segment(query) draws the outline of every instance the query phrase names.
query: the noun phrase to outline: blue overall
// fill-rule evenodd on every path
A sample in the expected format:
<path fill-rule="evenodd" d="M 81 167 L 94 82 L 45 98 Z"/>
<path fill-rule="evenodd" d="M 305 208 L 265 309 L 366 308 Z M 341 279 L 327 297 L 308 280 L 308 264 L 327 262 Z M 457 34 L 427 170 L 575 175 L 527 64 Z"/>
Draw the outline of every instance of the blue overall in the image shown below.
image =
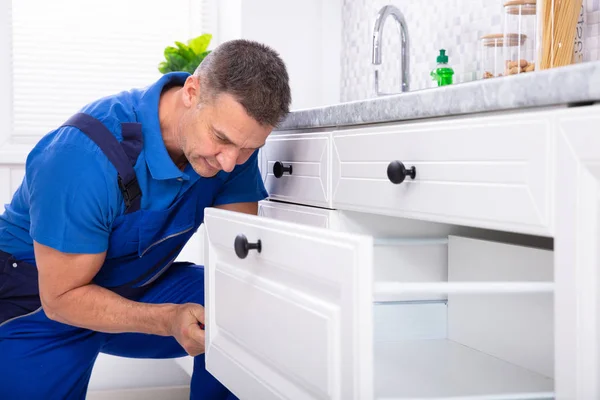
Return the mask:
<path fill-rule="evenodd" d="M 204 267 L 188 263 L 174 262 L 182 248 L 203 222 L 204 208 L 215 204 L 215 198 L 227 181 L 229 175 L 220 173 L 212 178 L 200 178 L 166 208 L 151 211 L 141 207 L 144 194 L 140 189 L 134 168 L 142 147 L 142 125 L 134 121 L 121 121 L 122 141 L 118 139 L 101 121 L 84 113 L 77 113 L 63 125 L 74 127 L 86 134 L 101 150 L 118 172 L 118 184 L 124 204 L 124 212 L 112 221 L 106 260 L 92 282 L 132 300 L 147 303 L 192 303 L 204 304 Z M 185 356 L 185 352 L 174 338 L 134 333 L 108 334 L 75 327 L 50 320 L 40 305 L 35 258 L 9 254 L 0 247 L 0 399 L 84 399 L 94 363 L 99 352 L 113 355 L 137 358 L 171 358 Z M 194 371 L 191 383 L 191 399 L 217 399 L 236 398 L 205 370 L 204 354 L 194 358 Z M 248 162 L 256 162 L 256 153 Z"/>

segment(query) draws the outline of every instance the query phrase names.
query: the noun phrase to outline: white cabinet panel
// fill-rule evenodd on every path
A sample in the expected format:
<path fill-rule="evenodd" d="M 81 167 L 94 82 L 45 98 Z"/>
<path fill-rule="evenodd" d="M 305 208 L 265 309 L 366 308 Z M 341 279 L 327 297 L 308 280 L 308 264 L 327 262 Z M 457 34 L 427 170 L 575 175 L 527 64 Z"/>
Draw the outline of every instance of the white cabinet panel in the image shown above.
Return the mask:
<path fill-rule="evenodd" d="M 548 200 L 551 190 L 550 156 L 552 142 L 550 114 L 517 115 L 434 122 L 407 123 L 382 127 L 366 127 L 332 133 L 332 208 L 352 210 L 529 233 L 549 235 L 551 231 L 551 204 Z M 388 166 L 394 161 L 400 161 L 408 169 L 416 167 L 415 179 L 408 177 L 400 184 L 393 184 L 388 177 Z"/>
<path fill-rule="evenodd" d="M 549 377 L 553 377 L 553 346 L 554 342 L 553 297 L 552 293 L 510 293 L 506 294 L 487 295 L 475 294 L 469 296 L 453 294 L 448 295 L 448 337 L 469 347 L 501 358 L 527 369 Z M 553 282 L 553 251 L 452 236 L 449 238 L 448 271 L 448 280 L 463 282 L 499 281 L 512 282 Z M 477 327 L 472 324 L 476 321 Z"/>
<path fill-rule="evenodd" d="M 393 342 L 380 342 L 375 344 L 375 388 L 376 398 L 389 400 L 393 399 L 480 400 L 548 400 L 553 398 L 553 380 L 519 367 L 504 360 L 470 348 L 454 341 L 445 339 L 428 339 L 426 340 L 409 340 Z"/>
<path fill-rule="evenodd" d="M 208 273 L 206 287 L 207 354 L 206 361 L 208 370 L 221 380 L 239 397 L 246 399 L 292 398 L 349 399 L 370 398 L 372 391 L 372 303 L 371 277 L 372 243 L 368 238 L 215 209 L 207 209 L 205 218 Z M 261 243 L 260 252 L 251 249 L 245 258 L 240 258 L 233 249 L 237 235 L 244 235 L 250 243 Z"/>
<path fill-rule="evenodd" d="M 600 244 L 600 136 L 597 131 L 600 121 L 600 104 L 592 106 L 573 108 L 557 113 L 556 186 L 555 272 L 556 287 L 555 300 L 555 376 L 557 381 L 556 390 L 558 399 L 600 399 L 600 393 Z"/>
<path fill-rule="evenodd" d="M 375 240 L 374 255 L 374 289 L 389 282 L 419 283 L 436 282 L 448 282 L 448 254 L 447 239 L 437 239 L 403 240 Z M 374 300 L 380 302 L 434 300 L 446 300 L 448 296 L 444 293 L 380 293 L 374 291 Z"/>
<path fill-rule="evenodd" d="M 324 228 L 329 228 L 332 219 L 337 211 L 311 207 L 303 206 L 270 201 L 261 201 L 259 204 L 259 210 L 258 215 L 261 216 L 274 219 Z"/>
<path fill-rule="evenodd" d="M 272 135 L 260 152 L 260 168 L 264 183 L 271 199 L 325 207 L 331 207 L 330 182 L 330 135 L 326 133 L 309 134 Z M 285 169 L 280 176 L 278 168 Z"/>

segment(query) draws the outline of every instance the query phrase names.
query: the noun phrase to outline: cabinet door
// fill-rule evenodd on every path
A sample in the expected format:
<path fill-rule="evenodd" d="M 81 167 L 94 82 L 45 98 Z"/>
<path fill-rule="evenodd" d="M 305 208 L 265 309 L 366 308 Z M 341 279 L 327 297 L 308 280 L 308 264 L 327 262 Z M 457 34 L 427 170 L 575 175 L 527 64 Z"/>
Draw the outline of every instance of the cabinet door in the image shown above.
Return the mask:
<path fill-rule="evenodd" d="M 205 222 L 206 310 L 206 364 L 209 371 L 241 399 L 369 399 L 373 397 L 372 326 L 372 239 L 313 227 L 211 208 L 206 210 Z M 260 249 L 250 249 L 245 255 L 242 236 L 251 244 L 260 244 Z M 234 248 L 237 237 L 239 253 Z"/>
<path fill-rule="evenodd" d="M 380 127 L 366 127 L 333 133 L 332 164 L 332 208 L 354 210 L 426 220 L 537 234 L 548 236 L 552 231 L 551 220 L 551 177 L 552 115 L 546 112 L 528 115 L 515 114 L 499 117 L 483 117 L 432 122 L 406 123 Z M 404 176 L 402 167 L 409 172 L 414 166 L 415 174 L 396 184 L 389 178 L 388 171 L 397 178 Z"/>
<path fill-rule="evenodd" d="M 331 208 L 330 167 L 330 136 L 327 132 L 310 134 L 271 135 L 260 152 L 260 168 L 264 183 L 271 199 L 301 204 Z"/>

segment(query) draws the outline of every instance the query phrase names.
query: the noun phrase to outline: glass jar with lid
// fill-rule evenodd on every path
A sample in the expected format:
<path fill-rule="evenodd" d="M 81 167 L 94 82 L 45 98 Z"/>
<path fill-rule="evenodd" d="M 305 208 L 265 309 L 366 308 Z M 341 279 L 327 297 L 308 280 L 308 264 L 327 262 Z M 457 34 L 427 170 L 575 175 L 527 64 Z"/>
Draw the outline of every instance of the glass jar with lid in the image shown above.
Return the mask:
<path fill-rule="evenodd" d="M 536 43 L 537 35 L 537 25 L 536 0 L 510 0 L 504 3 L 504 43 L 505 75 L 510 75 L 528 72 L 532 72 L 536 70 L 537 47 Z"/>
<path fill-rule="evenodd" d="M 483 36 L 480 39 L 480 64 L 479 79 L 485 79 L 503 76 L 505 68 L 504 55 L 504 37 L 503 33 L 496 33 Z"/>

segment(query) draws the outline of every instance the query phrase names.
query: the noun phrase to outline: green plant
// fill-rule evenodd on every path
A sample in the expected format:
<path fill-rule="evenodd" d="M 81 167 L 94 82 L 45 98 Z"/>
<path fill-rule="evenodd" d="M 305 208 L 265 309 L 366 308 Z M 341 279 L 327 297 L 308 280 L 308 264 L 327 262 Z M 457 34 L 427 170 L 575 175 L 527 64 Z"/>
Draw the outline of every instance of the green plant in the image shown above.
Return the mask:
<path fill-rule="evenodd" d="M 210 52 L 207 49 L 212 38 L 212 34 L 204 34 L 189 40 L 187 45 L 181 42 L 176 41 L 175 43 L 177 47 L 169 46 L 165 48 L 164 53 L 165 60 L 160 63 L 158 67 L 159 71 L 164 74 L 169 72 L 180 71 L 184 71 L 189 73 L 193 73 L 197 67 Z"/>

